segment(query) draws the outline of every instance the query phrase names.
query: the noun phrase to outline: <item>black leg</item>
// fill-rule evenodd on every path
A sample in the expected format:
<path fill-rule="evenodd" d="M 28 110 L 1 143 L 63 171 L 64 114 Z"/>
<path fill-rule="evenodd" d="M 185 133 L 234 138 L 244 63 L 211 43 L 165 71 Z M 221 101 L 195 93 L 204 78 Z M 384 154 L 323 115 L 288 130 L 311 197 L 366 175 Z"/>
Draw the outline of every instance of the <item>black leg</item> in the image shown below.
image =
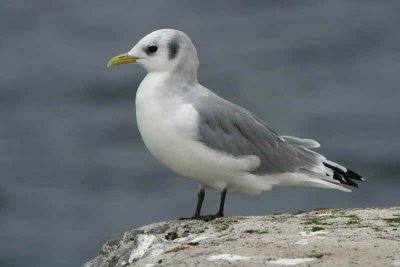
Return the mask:
<path fill-rule="evenodd" d="M 202 206 L 205 195 L 205 191 L 203 186 L 200 186 L 197 196 L 197 203 L 196 207 L 195 214 L 194 216 L 189 218 L 185 217 L 178 219 L 180 220 L 197 219 L 202 220 L 201 211 Z"/>
<path fill-rule="evenodd" d="M 220 202 L 219 210 L 217 214 L 217 216 L 223 217 L 224 215 L 224 206 L 227 190 L 228 189 L 224 189 L 221 193 Z"/>
<path fill-rule="evenodd" d="M 205 221 L 209 221 L 213 220 L 217 218 L 224 217 L 224 205 L 227 192 L 227 189 L 224 189 L 221 193 L 219 209 L 218 213 L 215 215 L 196 216 L 195 216 L 191 219 L 197 219 Z M 201 208 L 201 203 L 200 206 Z M 196 211 L 197 213 L 197 208 Z M 203 196 L 204 198 L 204 195 Z"/>
<path fill-rule="evenodd" d="M 205 194 L 205 191 L 203 187 L 200 187 L 199 191 L 198 192 L 198 199 L 196 207 L 195 215 L 191 218 L 180 218 L 180 220 L 194 219 L 206 221 L 210 221 L 224 216 L 224 205 L 227 192 L 227 189 L 224 189 L 221 193 L 219 209 L 218 213 L 215 215 L 209 215 L 201 216 L 201 209 Z"/>
<path fill-rule="evenodd" d="M 204 188 L 202 186 L 199 190 L 197 195 L 198 199 L 196 207 L 196 209 L 194 217 L 200 217 L 201 210 L 203 201 L 204 200 L 205 192 Z"/>

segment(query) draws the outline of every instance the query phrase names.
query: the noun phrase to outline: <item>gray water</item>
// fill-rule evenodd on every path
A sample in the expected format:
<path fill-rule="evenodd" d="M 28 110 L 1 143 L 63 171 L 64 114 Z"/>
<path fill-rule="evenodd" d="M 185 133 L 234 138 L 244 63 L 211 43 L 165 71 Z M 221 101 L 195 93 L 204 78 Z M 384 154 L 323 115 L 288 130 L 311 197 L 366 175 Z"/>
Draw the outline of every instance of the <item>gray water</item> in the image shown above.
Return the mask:
<path fill-rule="evenodd" d="M 400 6 L 397 1 L 284 1 L 218 2 L 209 5 L 179 1 L 39 1 L 1 0 L 0 8 L 0 266 L 77 266 L 96 255 L 101 245 L 113 234 L 145 224 L 191 215 L 194 210 L 197 185 L 169 171 L 150 155 L 142 142 L 136 125 L 134 103 L 136 89 L 146 73 L 139 66 L 129 65 L 108 69 L 104 66 L 110 57 L 129 50 L 144 35 L 158 28 L 175 28 L 185 31 L 197 46 L 200 62 L 199 78 L 202 83 L 224 97 L 250 110 L 265 120 L 279 133 L 317 139 L 322 144 L 321 153 L 361 173 L 366 179 L 359 189 L 351 193 L 309 188 L 279 188 L 256 197 L 232 193 L 227 196 L 226 215 L 265 214 L 280 212 L 293 212 L 321 207 L 367 207 L 399 205 L 400 102 Z M 216 212 L 219 194 L 210 189 L 206 194 L 204 213 Z"/>

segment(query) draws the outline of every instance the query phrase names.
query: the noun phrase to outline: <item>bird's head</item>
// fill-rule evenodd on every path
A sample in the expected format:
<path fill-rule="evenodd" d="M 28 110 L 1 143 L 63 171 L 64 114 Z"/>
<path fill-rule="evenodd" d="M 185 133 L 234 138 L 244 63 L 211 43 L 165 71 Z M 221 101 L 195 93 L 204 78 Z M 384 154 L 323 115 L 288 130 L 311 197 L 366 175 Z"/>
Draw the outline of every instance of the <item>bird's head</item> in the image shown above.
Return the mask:
<path fill-rule="evenodd" d="M 144 37 L 127 53 L 121 54 L 114 57 L 107 64 L 108 67 L 128 63 L 136 63 L 144 67 L 149 72 L 172 72 L 191 74 L 195 74 L 197 78 L 198 61 L 196 49 L 188 36 L 184 33 L 180 31 L 171 29 L 162 29 L 152 32 Z"/>

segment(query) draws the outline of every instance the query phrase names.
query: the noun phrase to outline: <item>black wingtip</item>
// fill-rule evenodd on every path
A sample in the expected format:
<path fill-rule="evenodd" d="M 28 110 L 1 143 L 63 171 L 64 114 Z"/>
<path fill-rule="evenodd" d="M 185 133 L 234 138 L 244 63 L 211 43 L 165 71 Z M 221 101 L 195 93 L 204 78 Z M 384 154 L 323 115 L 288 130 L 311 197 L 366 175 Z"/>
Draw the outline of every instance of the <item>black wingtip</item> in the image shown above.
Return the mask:
<path fill-rule="evenodd" d="M 355 180 L 364 181 L 364 178 L 360 175 L 349 169 L 347 169 L 346 175 L 351 179 Z"/>
<path fill-rule="evenodd" d="M 353 181 L 347 177 L 340 174 L 336 172 L 334 172 L 333 179 L 337 180 L 338 181 L 342 184 L 348 185 L 351 186 L 358 188 L 359 188 L 358 184 Z"/>
<path fill-rule="evenodd" d="M 328 163 L 324 162 L 323 164 L 334 172 L 333 178 L 342 184 L 343 184 L 359 188 L 358 184 L 353 181 L 354 180 L 360 181 L 364 181 L 364 178 L 358 174 L 353 171 L 349 169 L 345 172 L 341 169 Z"/>

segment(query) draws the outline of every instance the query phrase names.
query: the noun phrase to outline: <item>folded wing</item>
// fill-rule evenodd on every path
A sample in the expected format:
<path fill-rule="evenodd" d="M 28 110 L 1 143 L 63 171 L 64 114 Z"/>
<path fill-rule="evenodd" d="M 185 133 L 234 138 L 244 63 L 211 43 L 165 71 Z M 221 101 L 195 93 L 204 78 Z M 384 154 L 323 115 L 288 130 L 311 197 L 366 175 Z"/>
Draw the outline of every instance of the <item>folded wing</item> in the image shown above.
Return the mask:
<path fill-rule="evenodd" d="M 356 174 L 352 175 L 347 179 L 346 173 L 347 169 L 342 167 L 345 171 L 336 168 L 323 156 L 310 149 L 319 147 L 318 142 L 310 139 L 302 139 L 290 136 L 280 136 L 265 123 L 250 112 L 236 105 L 225 100 L 210 92 L 210 94 L 201 96 L 204 99 L 198 99 L 194 105 L 199 114 L 198 140 L 208 147 L 235 157 L 243 157 L 251 155 L 257 156 L 261 162 L 257 168 L 249 171 L 255 174 L 262 175 L 266 175 L 286 173 L 302 173 L 314 178 L 322 179 L 331 182 L 338 183 L 342 183 L 347 185 L 356 186 L 354 182 L 350 180 L 356 177 L 358 181 L 361 176 Z"/>

